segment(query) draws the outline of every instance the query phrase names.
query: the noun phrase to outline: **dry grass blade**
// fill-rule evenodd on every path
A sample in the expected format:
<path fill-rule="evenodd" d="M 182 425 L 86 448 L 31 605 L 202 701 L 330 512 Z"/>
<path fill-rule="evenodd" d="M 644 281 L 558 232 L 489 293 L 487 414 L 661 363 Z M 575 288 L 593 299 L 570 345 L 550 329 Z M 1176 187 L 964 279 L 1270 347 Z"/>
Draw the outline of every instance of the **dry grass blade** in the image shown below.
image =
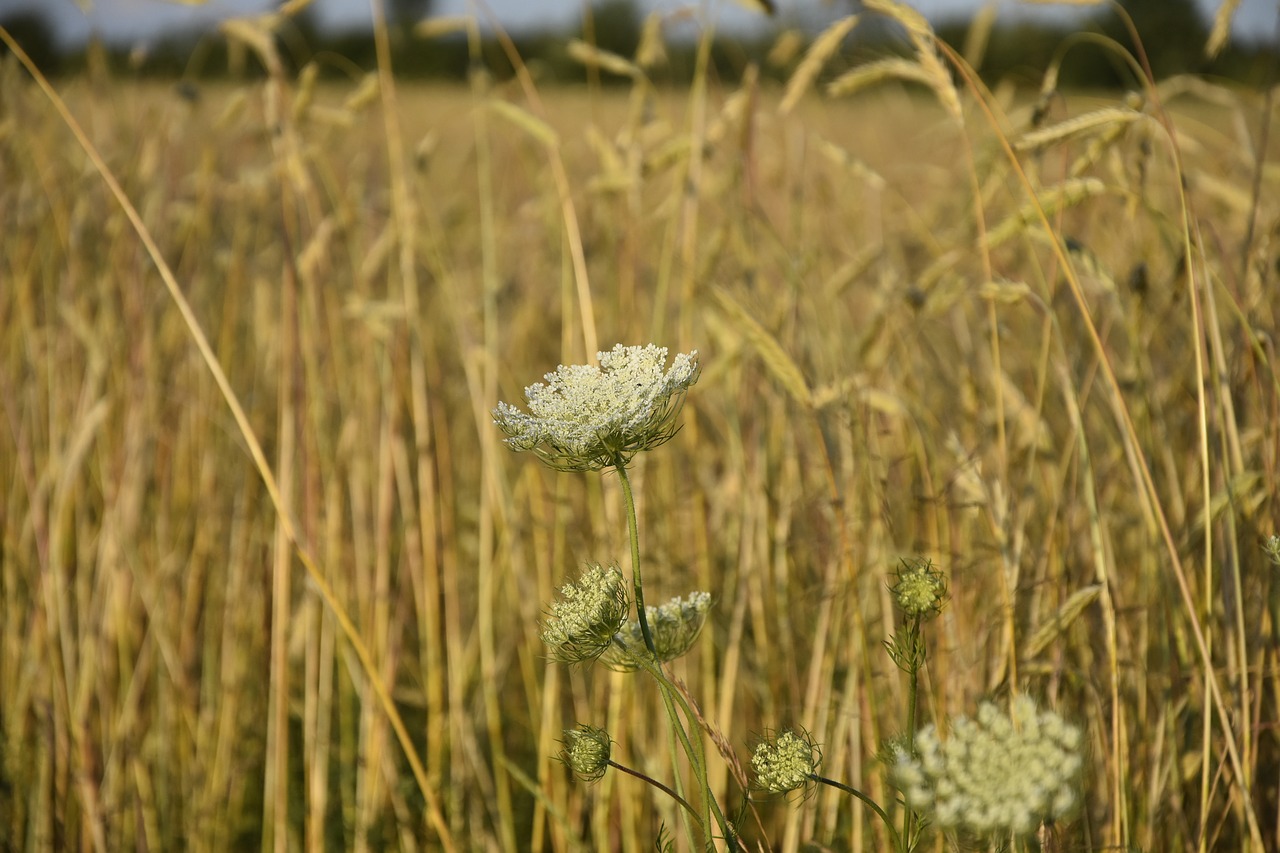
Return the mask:
<path fill-rule="evenodd" d="M 780 68 L 791 64 L 803 49 L 806 41 L 804 33 L 797 29 L 787 29 L 780 33 L 771 47 L 766 57 L 766 64 L 776 68 Z"/>
<path fill-rule="evenodd" d="M 993 1 L 984 4 L 974 16 L 965 37 L 963 52 L 964 59 L 972 68 L 977 69 L 981 67 L 986 51 L 996 18 L 997 6 Z"/>
<path fill-rule="evenodd" d="M 470 16 L 439 16 L 425 19 L 414 25 L 413 30 L 414 36 L 424 39 L 432 39 L 462 33 L 469 33 L 476 25 L 475 19 Z"/>
<path fill-rule="evenodd" d="M 495 99 L 489 102 L 489 107 L 500 116 L 523 130 L 545 146 L 551 149 L 559 148 L 559 134 L 544 121 L 525 110 L 515 105 L 505 101 Z"/>
<path fill-rule="evenodd" d="M 867 10 L 883 14 L 901 24 L 907 32 L 912 41 L 918 45 L 932 40 L 933 32 L 926 18 L 920 13 L 911 7 L 893 0 L 864 0 L 863 5 Z"/>
<path fill-rule="evenodd" d="M 789 80 L 783 97 L 778 108 L 779 113 L 785 115 L 791 111 L 809 88 L 825 64 L 839 48 L 844 39 L 856 25 L 859 19 L 858 15 L 850 15 L 836 21 L 825 29 L 814 41 Z"/>
<path fill-rule="evenodd" d="M 1017 151 L 1036 151 L 1057 143 L 1087 135 L 1104 132 L 1120 125 L 1130 124 L 1150 118 L 1144 113 L 1126 108 L 1110 107 L 1093 111 L 1026 134 L 1014 143 Z"/>
<path fill-rule="evenodd" d="M 1221 0 L 1214 18 L 1210 34 L 1205 47 L 1205 55 L 1210 58 L 1216 57 L 1227 43 L 1230 37 L 1231 27 L 1235 15 L 1241 0 Z"/>
<path fill-rule="evenodd" d="M 1009 305 L 1018 304 L 1031 295 L 1031 289 L 1026 283 L 1018 281 L 1002 280 L 987 281 L 978 287 L 978 293 L 982 298 L 991 300 L 999 304 Z"/>
<path fill-rule="evenodd" d="M 636 79 L 642 79 L 644 75 L 640 66 L 620 55 L 600 48 L 578 39 L 572 39 L 567 47 L 567 53 L 574 60 L 588 67 L 593 67 L 620 76 Z"/>
<path fill-rule="evenodd" d="M 996 247 L 1039 221 L 1040 211 L 1047 215 L 1078 204 L 1088 199 L 1105 194 L 1109 189 L 1105 183 L 1096 178 L 1072 178 L 1040 193 L 1038 199 L 1027 203 L 1018 211 L 990 230 L 987 235 L 987 246 Z"/>
<path fill-rule="evenodd" d="M 260 21 L 247 19 L 233 18 L 222 23 L 220 28 L 228 37 L 238 40 L 253 50 L 268 69 L 273 72 L 281 66 L 271 30 Z"/>
<path fill-rule="evenodd" d="M 1025 658 L 1029 660 L 1038 656 L 1053 642 L 1067 631 L 1088 606 L 1097 599 L 1102 590 L 1102 584 L 1093 584 L 1073 592 L 1051 618 L 1039 626 L 1025 644 L 1023 650 Z"/>
<path fill-rule="evenodd" d="M 728 327 L 743 337 L 755 350 L 771 374 L 796 401 L 807 407 L 812 405 L 812 392 L 799 367 L 778 342 L 748 311 L 722 288 L 717 288 L 714 292 L 715 298 L 730 320 Z"/>
<path fill-rule="evenodd" d="M 928 74 L 928 84 L 952 118 L 959 124 L 963 124 L 963 112 L 957 91 L 949 73 L 943 64 L 934 46 L 930 43 L 921 43 L 918 50 L 918 58 L 921 66 Z"/>
<path fill-rule="evenodd" d="M 375 103 L 379 98 L 381 91 L 381 84 L 376 72 L 370 72 L 362 78 L 360 84 L 352 94 L 345 99 L 342 108 L 349 113 L 358 113 Z"/>
<path fill-rule="evenodd" d="M 646 18 L 635 53 L 635 62 L 641 69 L 650 69 L 666 63 L 667 57 L 663 33 L 663 17 L 661 12 L 654 11 Z"/>
<path fill-rule="evenodd" d="M 936 37 L 927 20 L 917 10 L 893 0 L 869 0 L 864 5 L 870 10 L 879 12 L 893 19 L 905 29 L 910 40 L 916 49 L 918 64 L 923 73 L 920 77 L 913 76 L 906 79 L 917 79 L 932 89 L 942 104 L 957 123 L 963 123 L 963 113 L 959 98 L 950 74 L 940 59 L 935 42 Z"/>
<path fill-rule="evenodd" d="M 892 57 L 862 65 L 843 74 L 828 84 L 826 91 L 831 96 L 847 96 L 885 80 L 895 79 L 918 83 L 933 89 L 936 82 L 935 75 L 921 66 L 918 62 L 896 57 Z"/>
<path fill-rule="evenodd" d="M 824 139 L 818 139 L 816 143 L 821 153 L 833 164 L 852 175 L 866 182 L 869 187 L 875 190 L 882 190 L 886 183 L 885 178 L 873 169 L 862 160 L 851 155 L 848 150 L 836 144 Z"/>

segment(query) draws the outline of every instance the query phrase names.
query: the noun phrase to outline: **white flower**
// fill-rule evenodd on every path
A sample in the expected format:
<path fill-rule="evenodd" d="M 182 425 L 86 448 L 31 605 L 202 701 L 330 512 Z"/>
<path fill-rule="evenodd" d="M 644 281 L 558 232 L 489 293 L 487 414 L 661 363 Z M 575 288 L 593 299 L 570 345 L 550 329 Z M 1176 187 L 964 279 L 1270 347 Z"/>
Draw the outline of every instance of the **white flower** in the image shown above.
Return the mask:
<path fill-rule="evenodd" d="M 551 604 L 541 627 L 541 637 L 548 647 L 552 658 L 565 663 L 579 663 L 595 659 L 612 644 L 613 637 L 626 620 L 630 605 L 624 578 L 618 568 L 589 565 L 576 584 L 567 584 L 560 590 L 562 599 Z"/>
<path fill-rule="evenodd" d="M 1033 832 L 1043 821 L 1065 817 L 1078 803 L 1076 791 L 1083 762 L 1078 752 L 1082 742 L 1079 729 L 1051 711 L 1040 711 L 1028 696 L 1015 698 L 1007 715 L 993 704 L 983 703 L 975 720 L 963 717 L 954 720 L 947 740 L 940 739 L 931 725 L 917 734 L 915 758 L 900 752 L 889 776 L 904 793 L 909 803 L 943 829 L 961 829 L 982 836 L 1005 833 L 1022 836 Z"/>
<path fill-rule="evenodd" d="M 599 366 L 563 365 L 545 376 L 546 383 L 537 383 L 525 389 L 529 413 L 501 401 L 493 411 L 494 421 L 507 435 L 506 443 L 515 451 L 532 451 L 550 466 L 562 470 L 596 470 L 627 465 L 636 453 L 663 444 L 679 430 L 676 421 L 686 391 L 698 379 L 697 351 L 676 355 L 670 368 L 666 369 L 667 349 L 653 344 L 629 347 L 618 344 L 609 352 L 598 353 Z"/>
<path fill-rule="evenodd" d="M 676 596 L 660 606 L 647 606 L 645 610 L 658 662 L 664 663 L 682 656 L 690 649 L 704 625 L 712 597 L 706 592 L 698 591 L 690 594 L 687 600 Z M 628 620 L 619 630 L 614 642 L 599 659 L 602 664 L 617 671 L 633 671 L 639 668 L 636 658 L 649 656 L 638 620 Z"/>

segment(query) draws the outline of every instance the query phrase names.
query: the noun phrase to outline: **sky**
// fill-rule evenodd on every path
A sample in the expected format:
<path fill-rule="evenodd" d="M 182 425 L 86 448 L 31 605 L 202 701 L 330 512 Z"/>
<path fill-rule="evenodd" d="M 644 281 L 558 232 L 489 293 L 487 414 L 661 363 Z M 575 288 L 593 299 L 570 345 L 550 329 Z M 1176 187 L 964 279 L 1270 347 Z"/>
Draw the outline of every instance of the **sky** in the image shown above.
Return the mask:
<path fill-rule="evenodd" d="M 214 23 L 224 18 L 261 12 L 279 5 L 275 0 L 65 0 L 0 0 L 0 18 L 17 9 L 41 9 L 50 15 L 57 28 L 59 43 L 68 48 L 82 43 L 95 31 L 113 44 L 141 44 L 170 28 L 187 30 Z M 585 0 L 486 0 L 488 6 L 510 32 L 567 26 L 579 17 Z M 1236 37 L 1270 37 L 1276 32 L 1278 7 L 1276 0 L 1242 0 L 1235 18 Z M 344 29 L 358 29 L 371 20 L 370 0 L 313 0 L 320 25 Z M 833 17 L 849 5 L 815 0 L 777 0 L 781 19 L 815 25 Z M 775 25 L 731 0 L 702 0 L 714 11 L 721 31 L 750 31 L 753 27 Z M 1001 0 L 999 21 L 1016 15 L 1050 17 L 1065 21 L 1097 9 L 1065 4 L 1033 6 L 1013 0 Z M 915 0 L 914 6 L 933 20 L 969 15 L 983 5 L 985 0 Z M 471 14 L 477 5 L 474 0 L 434 0 L 433 15 Z M 660 9 L 667 11 L 699 6 L 699 0 L 636 0 L 642 10 Z M 1210 16 L 1221 0 L 1197 0 Z"/>

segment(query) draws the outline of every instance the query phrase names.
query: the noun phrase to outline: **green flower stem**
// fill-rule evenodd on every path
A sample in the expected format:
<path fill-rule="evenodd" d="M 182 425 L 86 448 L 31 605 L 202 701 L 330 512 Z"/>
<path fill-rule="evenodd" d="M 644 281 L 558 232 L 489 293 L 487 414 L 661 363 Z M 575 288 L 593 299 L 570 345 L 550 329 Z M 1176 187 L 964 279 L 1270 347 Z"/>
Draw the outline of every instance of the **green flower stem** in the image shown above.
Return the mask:
<path fill-rule="evenodd" d="M 703 824 L 695 809 L 673 789 L 641 772 L 622 765 L 610 759 L 608 765 L 624 773 L 628 774 L 649 784 L 665 793 L 673 799 L 688 812 L 692 819 L 698 824 L 699 828 L 703 828 Z"/>
<path fill-rule="evenodd" d="M 646 647 L 651 655 L 656 658 L 656 649 L 648 623 L 643 594 L 638 533 L 638 525 L 633 492 L 626 468 L 619 457 L 614 467 L 620 477 L 626 506 L 632 561 L 634 597 L 638 613 L 638 620 Z"/>
<path fill-rule="evenodd" d="M 860 800 L 877 814 L 884 824 L 889 834 L 894 850 L 903 851 L 902 838 L 896 830 L 890 818 L 880 805 L 860 790 L 817 774 L 809 774 L 812 780 L 835 788 L 851 795 Z"/>
<path fill-rule="evenodd" d="M 727 838 L 731 837 L 729 826 L 717 802 L 710 791 L 706 769 L 705 749 L 701 736 L 691 738 L 681 719 L 675 704 L 679 704 L 691 728 L 697 728 L 697 719 L 685 699 L 666 676 L 657 660 L 656 648 L 648 622 L 643 593 L 637 519 L 634 496 L 628 471 L 619 457 L 614 466 L 621 481 L 626 508 L 633 569 L 633 588 L 641 633 L 651 659 L 639 661 L 641 665 L 658 683 L 672 728 L 681 742 L 702 792 L 704 804 L 704 816 L 698 825 L 703 829 L 706 845 L 711 843 L 709 824 L 712 813 Z"/>
<path fill-rule="evenodd" d="M 680 741 L 693 769 L 699 785 L 702 789 L 704 802 L 711 800 L 705 778 L 705 773 L 701 739 L 697 739 L 696 749 L 682 723 L 675 703 L 678 693 L 662 671 L 657 661 L 644 660 L 639 663 L 657 682 L 670 723 L 670 727 Z M 709 841 L 706 837 L 707 825 L 705 820 L 700 822 L 704 835 L 704 842 Z M 704 810 L 704 817 L 710 816 Z"/>
<path fill-rule="evenodd" d="M 920 639 L 921 616 L 908 616 L 905 626 L 908 638 L 908 646 L 912 651 L 909 658 L 910 663 L 907 668 L 908 684 L 907 709 L 907 727 L 906 731 L 908 755 L 915 756 L 915 739 L 918 697 L 919 670 L 922 662 L 916 651 L 919 647 Z M 916 814 L 909 804 L 904 804 L 903 828 L 900 838 L 910 843 L 916 829 Z"/>
<path fill-rule="evenodd" d="M 676 707 L 677 702 L 693 730 L 698 728 L 697 718 L 684 696 L 674 685 L 662 670 L 661 665 L 654 662 L 645 661 L 640 664 L 658 683 L 672 726 L 681 741 L 703 795 L 705 813 L 708 820 L 713 815 L 725 838 L 730 840 L 734 835 L 707 782 L 705 749 L 701 735 L 691 739 L 680 719 Z M 706 838 L 708 845 L 712 839 Z"/>

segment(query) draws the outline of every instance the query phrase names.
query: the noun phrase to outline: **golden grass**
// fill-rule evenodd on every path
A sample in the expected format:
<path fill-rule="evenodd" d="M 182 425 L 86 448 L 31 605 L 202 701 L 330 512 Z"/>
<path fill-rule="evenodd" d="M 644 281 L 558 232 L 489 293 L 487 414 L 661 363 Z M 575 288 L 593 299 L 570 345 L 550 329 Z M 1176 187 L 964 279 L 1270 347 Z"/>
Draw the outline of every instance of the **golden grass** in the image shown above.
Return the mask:
<path fill-rule="evenodd" d="M 206 88 L 190 103 L 165 86 L 92 76 L 59 84 L 61 94 L 157 241 L 280 487 L 270 497 L 241 432 L 129 221 L 45 97 L 10 64 L 0 80 L 0 204 L 6 223 L 0 260 L 0 725 L 0 831 L 14 849 L 439 849 L 646 849 L 676 809 L 620 774 L 586 788 L 553 761 L 560 732 L 582 721 L 607 727 L 619 760 L 664 780 L 672 776 L 657 697 L 625 675 L 548 664 L 536 633 L 541 607 L 582 562 L 622 558 L 627 538 L 616 481 L 553 473 L 503 450 L 487 412 L 550 369 L 621 341 L 700 349 L 704 366 L 678 437 L 635 468 L 650 600 L 707 588 L 718 602 L 697 650 L 675 667 L 710 726 L 741 756 L 763 730 L 803 724 L 824 747 L 824 772 L 890 802 L 874 752 L 904 721 L 904 687 L 880 645 L 894 629 L 884 582 L 900 556 L 924 555 L 949 572 L 953 601 L 932 625 L 922 712 L 929 721 L 972 711 L 982 697 L 1026 690 L 1086 726 L 1090 741 L 1085 810 L 1058 834 L 1067 848 L 1236 849 L 1279 844 L 1276 642 L 1268 604 L 1280 591 L 1258 543 L 1277 528 L 1276 234 L 1280 234 L 1275 151 L 1256 151 L 1263 99 L 1248 92 L 1168 88 L 1176 148 L 1154 103 L 1057 95 L 1044 117 L 1008 94 L 933 97 L 884 77 L 853 100 L 828 100 L 797 82 L 784 93 L 758 82 L 657 92 L 637 72 L 631 89 L 542 91 L 478 76 L 470 89 L 302 79 Z M 825 788 L 805 803 L 759 802 L 743 830 L 752 842 L 870 850 L 882 841 L 865 811 Z M 729 809 L 740 800 L 733 767 L 712 760 L 712 780 Z M 381 681 L 404 723 L 407 750 L 377 693 Z M 335 619 L 335 605 L 348 613 L 363 654 Z M 325 583 L 307 580 L 295 542 Z"/>

